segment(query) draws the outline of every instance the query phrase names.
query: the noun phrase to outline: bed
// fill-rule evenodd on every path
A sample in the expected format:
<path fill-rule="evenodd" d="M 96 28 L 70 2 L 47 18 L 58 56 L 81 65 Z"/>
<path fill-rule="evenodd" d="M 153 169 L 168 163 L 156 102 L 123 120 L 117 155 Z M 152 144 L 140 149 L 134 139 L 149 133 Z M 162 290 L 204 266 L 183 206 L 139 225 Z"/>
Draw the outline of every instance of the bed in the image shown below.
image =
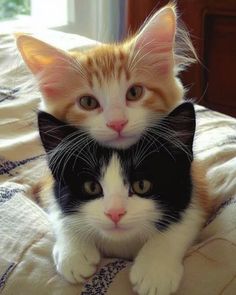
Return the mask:
<path fill-rule="evenodd" d="M 34 88 L 31 75 L 26 68 L 18 54 L 13 36 L 11 32 L 0 33 L 0 295 L 11 295 L 41 294 L 86 295 L 101 294 L 114 295 L 119 294 L 130 295 L 134 294 L 128 276 L 132 262 L 119 259 L 103 259 L 98 272 L 83 285 L 73 285 L 68 283 L 56 273 L 51 254 L 54 239 L 47 213 L 37 204 L 35 185 L 47 168 L 44 152 L 40 142 L 37 129 L 36 116 L 41 94 Z M 212 111 L 200 106 L 196 106 L 197 118 L 197 130 L 194 149 L 195 156 L 208 165 L 208 177 L 212 194 L 219 201 L 216 210 L 206 224 L 198 240 L 189 250 L 184 260 L 185 268 L 184 276 L 176 295 L 236 295 L 236 119 Z M 96 42 L 80 36 L 47 30 L 37 30 L 32 33 L 47 42 L 64 49 L 74 49 L 94 46 Z"/>

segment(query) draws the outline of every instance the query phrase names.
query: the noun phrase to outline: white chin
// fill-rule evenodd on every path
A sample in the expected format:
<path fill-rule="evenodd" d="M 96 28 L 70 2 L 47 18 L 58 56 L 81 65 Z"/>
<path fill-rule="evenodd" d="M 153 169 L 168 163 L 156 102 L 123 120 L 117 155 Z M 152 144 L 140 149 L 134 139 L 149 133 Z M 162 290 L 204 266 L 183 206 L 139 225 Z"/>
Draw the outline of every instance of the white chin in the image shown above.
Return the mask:
<path fill-rule="evenodd" d="M 131 136 L 129 137 L 119 137 L 109 140 L 103 140 L 103 141 L 98 139 L 99 142 L 104 145 L 107 146 L 114 148 L 124 149 L 129 147 L 137 142 L 139 138 L 138 136 Z"/>
<path fill-rule="evenodd" d="M 116 241 L 120 241 L 124 240 L 124 241 L 131 238 L 132 237 L 136 236 L 136 232 L 132 230 L 127 229 L 116 229 L 104 230 L 103 228 L 102 233 L 103 233 L 102 235 L 110 240 Z"/>

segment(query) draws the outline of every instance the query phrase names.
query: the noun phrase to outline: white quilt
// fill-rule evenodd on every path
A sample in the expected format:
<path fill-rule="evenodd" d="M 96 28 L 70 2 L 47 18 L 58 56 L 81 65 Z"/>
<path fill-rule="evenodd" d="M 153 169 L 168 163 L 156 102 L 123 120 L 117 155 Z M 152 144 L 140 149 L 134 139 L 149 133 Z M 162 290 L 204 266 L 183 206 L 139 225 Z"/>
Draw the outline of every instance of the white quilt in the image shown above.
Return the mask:
<path fill-rule="evenodd" d="M 37 129 L 36 116 L 40 95 L 32 86 L 32 77 L 18 55 L 13 36 L 8 33 L 2 34 L 0 36 L 0 293 L 4 295 L 51 294 L 79 295 L 108 294 L 108 295 L 133 294 L 128 278 L 128 273 L 131 263 L 123 260 L 104 260 L 96 275 L 83 286 L 77 286 L 68 284 L 56 274 L 51 257 L 51 251 L 53 243 L 53 237 L 46 213 L 30 200 L 33 186 L 44 173 L 47 168 L 43 150 L 41 146 Z M 199 240 L 189 251 L 185 259 L 185 273 L 179 290 L 175 295 L 236 295 L 236 120 L 218 113 L 210 111 L 202 107 L 197 106 L 197 131 L 195 143 L 195 156 L 206 162 L 209 168 L 208 174 L 213 196 L 221 201 L 218 208 L 206 225 Z M 95 42 L 79 36 L 50 31 L 41 31 L 36 34 L 39 38 L 64 49 L 74 49 L 79 47 L 95 45 Z"/>

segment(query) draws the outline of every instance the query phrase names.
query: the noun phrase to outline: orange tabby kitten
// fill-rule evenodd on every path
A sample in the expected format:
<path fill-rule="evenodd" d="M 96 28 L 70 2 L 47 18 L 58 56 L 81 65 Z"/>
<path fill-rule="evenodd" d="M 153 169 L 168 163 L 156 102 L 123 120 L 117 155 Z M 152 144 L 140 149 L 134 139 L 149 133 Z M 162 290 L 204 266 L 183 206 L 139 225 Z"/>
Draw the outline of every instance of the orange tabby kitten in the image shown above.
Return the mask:
<path fill-rule="evenodd" d="M 153 15 L 136 35 L 119 44 L 104 44 L 83 52 L 65 52 L 32 37 L 24 35 L 18 37 L 17 44 L 24 60 L 36 78 L 43 97 L 43 109 L 60 119 L 81 127 L 87 130 L 93 138 L 105 145 L 116 147 L 126 147 L 136 142 L 146 127 L 155 119 L 168 113 L 182 101 L 184 93 L 184 88 L 177 76 L 180 71 L 195 60 L 186 53 L 194 54 L 194 50 L 186 32 L 182 29 L 177 28 L 176 10 L 174 5 L 169 4 Z"/>

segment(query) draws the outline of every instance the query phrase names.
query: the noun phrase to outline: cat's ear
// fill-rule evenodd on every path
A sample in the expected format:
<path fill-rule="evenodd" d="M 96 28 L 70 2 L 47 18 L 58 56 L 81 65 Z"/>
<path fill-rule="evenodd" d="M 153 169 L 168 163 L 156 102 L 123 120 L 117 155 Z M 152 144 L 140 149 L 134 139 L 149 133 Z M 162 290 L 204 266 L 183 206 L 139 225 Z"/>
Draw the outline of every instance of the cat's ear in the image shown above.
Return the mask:
<path fill-rule="evenodd" d="M 183 152 L 187 148 L 188 152 L 192 153 L 193 143 L 195 133 L 196 123 L 195 112 L 193 104 L 189 102 L 185 102 L 180 105 L 173 110 L 169 115 L 162 120 L 161 125 L 165 127 L 167 131 L 166 138 L 172 146 Z"/>
<path fill-rule="evenodd" d="M 71 73 L 73 73 L 72 66 L 73 61 L 71 56 L 65 52 L 50 45 L 31 36 L 25 35 L 18 35 L 17 38 L 17 45 L 20 52 L 24 60 L 28 67 L 35 76 L 38 81 L 40 91 L 41 91 L 45 98 L 50 99 L 62 97 L 66 96 L 66 92 L 70 86 L 73 80 L 73 77 Z"/>
<path fill-rule="evenodd" d="M 68 62 L 69 56 L 64 52 L 38 39 L 28 35 L 17 35 L 16 40 L 17 46 L 25 62 L 34 75 L 39 74 L 47 67 L 55 64 L 63 66 Z"/>
<path fill-rule="evenodd" d="M 158 11 L 149 19 L 147 21 L 137 35 L 135 39 L 135 49 L 145 51 L 151 53 L 161 53 L 169 51 L 172 51 L 174 44 L 176 29 L 176 10 L 174 4 L 169 4 Z"/>
<path fill-rule="evenodd" d="M 129 43 L 131 46 L 131 60 L 135 61 L 135 65 L 142 64 L 142 67 L 152 67 L 155 71 L 155 72 L 164 77 L 169 77 L 169 75 L 173 70 L 175 65 L 174 54 L 175 43 L 176 27 L 177 18 L 176 14 L 176 10 L 174 4 L 169 4 L 164 7 L 156 12 L 153 16 L 149 18 L 141 29 L 135 37 L 131 39 L 131 43 Z"/>
<path fill-rule="evenodd" d="M 69 135 L 70 135 L 77 130 L 74 127 L 70 126 L 59 120 L 54 117 L 46 112 L 40 111 L 38 114 L 38 124 L 41 141 L 43 145 L 46 152 L 48 153 L 52 151 L 54 149 Z"/>

